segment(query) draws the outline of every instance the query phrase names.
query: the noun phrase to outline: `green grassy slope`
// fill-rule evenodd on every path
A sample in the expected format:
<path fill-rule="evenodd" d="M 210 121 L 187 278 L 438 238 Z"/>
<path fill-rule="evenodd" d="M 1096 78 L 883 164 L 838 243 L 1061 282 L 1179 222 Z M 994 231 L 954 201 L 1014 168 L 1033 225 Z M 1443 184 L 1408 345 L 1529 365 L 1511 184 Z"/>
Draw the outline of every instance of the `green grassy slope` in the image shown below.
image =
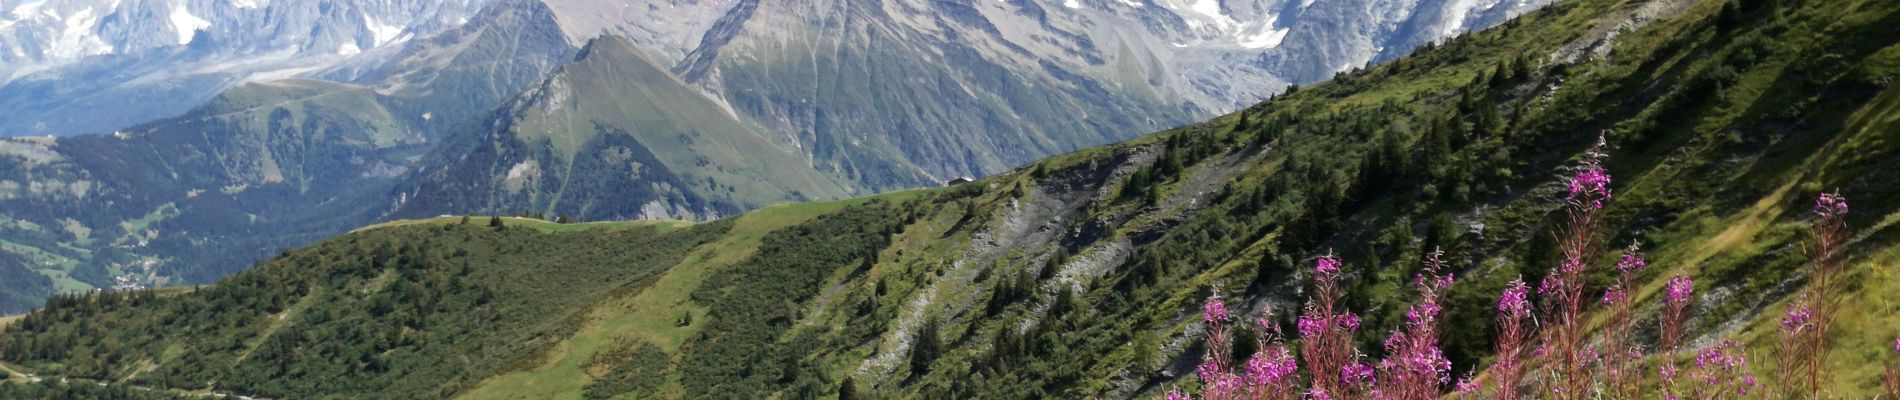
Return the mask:
<path fill-rule="evenodd" d="M 483 135 L 472 136 L 440 153 L 449 163 L 423 178 L 414 191 L 416 199 L 398 215 L 421 216 L 453 212 L 530 212 L 590 219 L 710 219 L 776 203 L 843 196 L 844 187 L 816 171 L 789 147 L 740 121 L 654 63 L 623 37 L 604 37 L 591 42 L 573 62 L 504 109 Z"/>
<path fill-rule="evenodd" d="M 1771 331 L 1790 294 L 1804 285 L 1805 212 L 1818 191 L 1837 188 L 1852 200 L 1849 284 L 1827 385 L 1842 398 L 1865 398 L 1900 324 L 1891 293 L 1900 288 L 1900 177 L 1894 174 L 1900 131 L 1900 4 L 1889 1 L 1681 1 L 1572 0 L 1374 69 L 1354 72 L 1213 121 L 1050 159 L 973 183 L 853 201 L 776 207 L 668 233 L 653 229 L 501 232 L 444 224 L 371 229 L 298 252 L 197 294 L 151 300 L 132 294 L 65 299 L 3 330 L 0 359 L 38 373 L 95 377 L 132 384 L 203 386 L 270 396 L 529 398 L 832 398 L 847 380 L 864 395 L 887 398 L 1156 398 L 1171 384 L 1193 385 L 1191 365 L 1200 358 L 1198 304 L 1216 286 L 1236 312 L 1296 309 L 1311 257 L 1331 250 L 1346 259 L 1348 306 L 1366 315 L 1360 349 L 1369 352 L 1398 320 L 1422 251 L 1444 247 L 1460 280 L 1447 299 L 1447 332 L 1487 332 L 1496 293 L 1512 278 L 1538 279 L 1557 262 L 1551 241 L 1569 169 L 1580 152 L 1606 130 L 1617 194 L 1600 238 L 1611 250 L 1638 239 L 1650 250 L 1651 269 L 1640 277 L 1638 322 L 1651 325 L 1661 278 L 1680 273 L 1696 276 L 1698 299 L 1687 329 L 1695 340 L 1739 336 L 1756 352 L 1757 375 L 1771 380 Z M 489 300 L 535 312 L 491 323 L 395 327 L 412 314 L 449 321 L 492 309 L 456 303 L 481 291 L 430 286 L 429 275 L 383 277 L 363 270 L 375 247 L 345 246 L 353 240 L 443 251 L 515 245 L 538 251 L 473 253 L 478 270 L 463 285 L 500 288 L 520 284 L 508 278 L 559 266 L 579 275 L 574 297 L 525 290 Z M 337 310 L 338 318 L 306 321 L 315 333 L 361 325 L 391 328 L 381 335 L 330 336 L 323 357 L 244 356 L 251 343 L 276 343 L 285 330 L 269 330 L 279 309 Z M 414 297 L 390 297 L 389 314 L 363 315 L 377 296 L 337 298 L 253 283 L 295 278 L 314 287 L 420 286 Z M 1459 373 L 1486 360 L 1488 335 L 1458 334 L 1444 344 Z M 545 333 L 524 344 L 468 353 L 466 343 L 519 339 L 523 332 Z M 635 251 L 662 252 L 630 266 L 586 257 Z M 639 281 L 624 281 L 616 268 L 638 269 Z M 155 372 L 136 372 L 139 360 L 152 360 Z M 202 350 L 166 352 L 171 346 L 210 346 Z M 558 330 L 533 324 L 559 318 Z"/>
<path fill-rule="evenodd" d="M 84 299 L 57 297 L 49 304 L 114 312 L 207 309 L 223 323 L 212 326 L 157 319 L 108 323 L 156 323 L 180 330 L 172 334 L 114 338 L 111 350 L 87 355 L 53 342 L 35 342 L 8 352 L 51 352 L 82 356 L 67 365 L 103 371 L 92 378 L 138 376 L 168 388 L 234 390 L 283 396 L 320 390 L 334 394 L 433 397 L 458 392 L 471 376 L 516 368 L 553 339 L 565 337 L 582 326 L 579 311 L 614 293 L 642 290 L 691 248 L 726 233 L 731 224 L 710 223 L 666 231 L 650 223 L 621 229 L 550 232 L 523 226 L 488 228 L 485 218 L 469 223 L 422 224 L 371 229 L 283 255 L 258 267 L 256 271 L 183 296 L 158 296 L 145 292 Z M 56 320 L 29 315 L 15 325 L 26 329 Z M 296 380 L 270 378 L 283 373 L 311 378 Z"/>

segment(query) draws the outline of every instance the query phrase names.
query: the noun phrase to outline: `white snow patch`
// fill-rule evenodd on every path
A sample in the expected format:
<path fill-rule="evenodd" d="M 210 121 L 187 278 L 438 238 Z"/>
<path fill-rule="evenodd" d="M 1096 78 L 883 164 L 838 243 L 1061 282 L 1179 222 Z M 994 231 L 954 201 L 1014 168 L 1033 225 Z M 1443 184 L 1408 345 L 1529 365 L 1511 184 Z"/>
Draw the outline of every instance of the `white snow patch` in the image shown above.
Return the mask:
<path fill-rule="evenodd" d="M 1243 47 L 1251 49 L 1267 49 L 1276 47 L 1282 43 L 1286 36 L 1291 31 L 1288 29 L 1267 29 L 1251 35 L 1242 35 L 1239 39 L 1238 44 Z"/>
<path fill-rule="evenodd" d="M 363 51 L 353 42 L 346 42 L 341 45 L 337 51 L 337 54 L 344 56 L 353 56 L 361 53 Z"/>
<path fill-rule="evenodd" d="M 1192 0 L 1188 6 L 1190 10 L 1203 15 L 1219 19 L 1232 20 L 1222 12 L 1220 0 Z"/>
<path fill-rule="evenodd" d="M 1445 5 L 1444 16 L 1439 32 L 1440 37 L 1448 38 L 1463 32 L 1466 28 L 1468 20 L 1472 15 L 1473 11 L 1489 10 L 1502 2 L 1501 0 L 1492 0 L 1480 5 L 1479 0 L 1452 0 Z"/>
<path fill-rule="evenodd" d="M 381 46 L 389 43 L 397 39 L 401 35 L 404 28 L 400 25 L 386 24 L 364 13 L 364 20 L 366 28 L 370 31 L 374 40 L 374 46 Z"/>
<path fill-rule="evenodd" d="M 174 6 L 169 17 L 173 27 L 178 37 L 178 44 L 188 44 L 195 35 L 196 31 L 202 29 L 210 27 L 211 23 L 190 13 L 186 4 L 182 2 Z"/>
<path fill-rule="evenodd" d="M 1217 45 L 1234 46 L 1249 49 L 1266 49 L 1276 47 L 1282 43 L 1291 29 L 1275 29 L 1279 15 L 1268 13 L 1257 19 L 1241 21 L 1225 13 L 1220 0 L 1176 0 L 1176 3 L 1164 2 L 1160 4 L 1177 11 L 1196 32 L 1199 40 L 1188 43 L 1173 43 L 1177 47 L 1188 47 L 1198 44 L 1212 43 Z"/>
<path fill-rule="evenodd" d="M 99 18 L 91 7 L 87 7 L 78 11 L 71 15 L 62 19 L 58 16 L 48 13 L 48 17 L 61 21 L 64 25 L 57 39 L 53 40 L 48 52 L 54 59 L 75 59 L 87 56 L 111 53 L 113 48 L 91 33 Z"/>
<path fill-rule="evenodd" d="M 259 7 L 259 5 L 256 1 L 252 0 L 233 0 L 232 3 L 234 6 L 240 9 L 254 9 Z"/>
<path fill-rule="evenodd" d="M 1081 9 L 1082 7 L 1078 0 L 1064 0 L 1063 5 L 1068 8 L 1073 9 Z"/>
<path fill-rule="evenodd" d="M 45 3 L 45 1 L 22 4 L 16 7 L 10 12 L 14 19 L 19 20 L 28 19 L 38 12 L 38 11 Z"/>

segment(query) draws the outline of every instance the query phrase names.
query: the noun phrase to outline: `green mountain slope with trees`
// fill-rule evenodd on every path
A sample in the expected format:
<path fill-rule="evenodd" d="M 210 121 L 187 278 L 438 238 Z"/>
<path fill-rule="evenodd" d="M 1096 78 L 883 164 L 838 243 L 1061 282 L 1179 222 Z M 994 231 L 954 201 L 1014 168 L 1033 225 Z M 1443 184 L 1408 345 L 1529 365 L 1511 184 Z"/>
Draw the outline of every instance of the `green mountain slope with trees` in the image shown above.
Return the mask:
<path fill-rule="evenodd" d="M 971 183 L 848 201 L 780 206 L 686 227 L 642 224 L 535 229 L 522 222 L 448 219 L 363 230 L 282 256 L 210 288 L 174 295 L 137 292 L 63 297 L 0 331 L 0 361 L 17 370 L 137 385 L 216 390 L 272 397 L 421 398 L 835 398 L 847 389 L 854 398 L 1157 398 L 1175 385 L 1191 386 L 1205 331 L 1197 305 L 1216 289 L 1238 316 L 1276 308 L 1272 322 L 1290 326 L 1314 256 L 1331 253 L 1344 259 L 1345 306 L 1365 314 L 1357 349 L 1376 354 L 1380 334 L 1399 324 L 1422 253 L 1441 247 L 1459 282 L 1445 296 L 1445 353 L 1459 375 L 1490 358 L 1490 322 L 1498 293 L 1513 279 L 1539 280 L 1560 263 L 1554 236 L 1574 162 L 1602 135 L 1608 142 L 1615 200 L 1604 212 L 1600 239 L 1610 250 L 1640 240 L 1651 258 L 1631 297 L 1653 306 L 1668 275 L 1691 274 L 1698 285 L 1686 327 L 1691 343 L 1734 336 L 1757 355 L 1767 355 L 1790 295 L 1806 284 L 1806 210 L 1824 189 L 1852 198 L 1843 291 L 1825 385 L 1842 398 L 1869 398 L 1900 326 L 1891 294 L 1900 291 L 1900 174 L 1894 173 L 1900 152 L 1900 3 L 1882 0 L 1571 0 L 1370 70 L 1354 71 L 1212 121 L 1053 158 Z M 1634 320 L 1653 327 L 1658 307 L 1643 307 Z M 1609 268 L 1596 268 L 1592 288 L 1610 283 Z M 1757 375 L 1773 380 L 1772 361 L 1757 361 Z M 1637 343 L 1655 343 L 1656 333 L 1639 329 Z"/>
<path fill-rule="evenodd" d="M 643 55 L 641 50 L 623 38 L 608 35 L 590 42 L 577 57 L 549 78 L 508 103 L 481 128 L 482 135 L 462 135 L 437 150 L 419 180 L 411 185 L 409 200 L 396 216 L 424 217 L 459 212 L 529 212 L 539 215 L 562 215 L 591 220 L 658 219 L 705 220 L 784 202 L 842 197 L 845 186 L 813 169 L 788 143 L 769 137 L 762 129 L 744 123 Z"/>
<path fill-rule="evenodd" d="M 24 267 L 50 280 L 60 292 L 207 283 L 237 271 L 284 248 L 308 244 L 381 219 L 403 202 L 396 188 L 416 167 L 415 162 L 475 117 L 536 82 L 572 53 L 541 1 L 508 1 L 488 8 L 459 29 L 416 44 L 357 83 L 294 79 L 247 83 L 225 91 L 183 115 L 104 134 L 57 138 L 0 138 L 0 251 L 25 258 Z M 54 292 L 38 290 L 37 282 L 0 280 L 0 311 L 0 315 L 27 311 Z"/>

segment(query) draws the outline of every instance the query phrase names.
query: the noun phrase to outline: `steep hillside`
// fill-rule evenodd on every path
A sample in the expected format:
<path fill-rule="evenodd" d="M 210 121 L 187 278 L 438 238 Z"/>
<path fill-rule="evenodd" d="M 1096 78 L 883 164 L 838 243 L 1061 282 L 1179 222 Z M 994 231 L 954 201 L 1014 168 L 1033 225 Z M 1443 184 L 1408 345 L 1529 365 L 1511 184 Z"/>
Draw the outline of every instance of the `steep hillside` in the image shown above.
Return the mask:
<path fill-rule="evenodd" d="M 843 188 L 802 161 L 790 146 L 741 121 L 678 80 L 623 38 L 605 37 L 589 43 L 571 63 L 513 101 L 484 124 L 482 135 L 464 135 L 438 151 L 432 166 L 408 194 L 408 201 L 399 215 L 430 216 L 453 212 L 529 212 L 548 215 L 569 215 L 586 219 L 714 219 L 771 204 L 841 196 Z"/>
<path fill-rule="evenodd" d="M 1577 156 L 1604 133 L 1615 194 L 1598 239 L 1612 249 L 1640 239 L 1652 257 L 1634 298 L 1653 305 L 1663 276 L 1692 274 L 1699 296 L 1687 326 L 1693 344 L 1732 335 L 1765 356 L 1788 295 L 1805 284 L 1805 212 L 1824 188 L 1852 198 L 1845 297 L 1826 384 L 1840 397 L 1866 398 L 1900 323 L 1889 294 L 1900 291 L 1900 175 L 1894 174 L 1900 131 L 1900 3 L 1882 0 L 1674 1 L 1568 0 L 1492 30 L 1475 33 L 1371 70 L 1354 72 L 1209 122 L 1046 160 L 974 183 L 848 201 L 775 207 L 690 227 L 537 224 L 504 220 L 502 230 L 448 219 L 365 230 L 285 255 L 209 289 L 167 297 L 144 292 L 66 297 L 0 331 L 0 359 L 16 370 L 140 385 L 221 390 L 269 397 L 514 398 L 822 398 L 848 388 L 880 398 L 1157 398 L 1172 384 L 1189 384 L 1204 328 L 1196 305 L 1217 287 L 1236 315 L 1296 308 L 1312 257 L 1331 252 L 1346 259 L 1347 306 L 1365 314 L 1359 349 L 1374 354 L 1379 336 L 1400 321 L 1407 284 L 1427 249 L 1444 248 L 1460 281 L 1446 298 L 1446 332 L 1486 332 L 1498 290 L 1519 276 L 1535 281 L 1558 263 L 1551 233 Z M 1447 335 L 1446 352 L 1460 374 L 1488 356 L 1488 335 Z M 1656 307 L 1644 307 L 1637 320 L 1653 325 Z M 1755 363 L 1765 380 L 1772 363 Z"/>
<path fill-rule="evenodd" d="M 390 76 L 429 75 L 426 81 L 392 78 L 373 86 L 298 79 L 246 84 L 226 91 L 178 117 L 146 123 L 110 135 L 0 139 L 0 251 L 29 260 L 25 266 L 54 280 L 59 291 L 208 282 L 236 271 L 280 249 L 302 245 L 373 222 L 401 204 L 393 189 L 416 167 L 414 163 L 463 124 L 538 80 L 572 52 L 557 34 L 533 35 L 534 29 L 552 21 L 545 7 L 497 8 L 486 10 L 463 29 L 415 45 L 418 50 L 377 70 Z M 0 281 L 0 298 L 42 299 L 51 294 L 21 281 Z M 0 313 L 24 312 L 34 301 L 0 303 Z"/>
<path fill-rule="evenodd" d="M 60 126 L 90 126 L 113 137 L 195 144 L 168 154 L 98 135 L 63 139 L 16 139 L 1 145 L 0 200 L 0 241 L 61 290 L 200 283 L 235 271 L 269 253 L 387 218 L 463 213 L 536 213 L 585 219 L 656 218 L 712 219 L 786 201 L 829 199 L 939 184 L 963 176 L 987 176 L 1038 158 L 1179 125 L 1257 100 L 1294 82 L 1313 81 L 1542 6 L 1546 1 L 1341 0 L 1318 3 L 1294 0 L 1113 2 L 1108 1 L 910 2 L 509 0 L 429 2 L 378 0 L 290 2 L 48 0 L 29 4 L 0 0 L 0 62 L 0 100 L 0 135 L 76 132 Z M 305 130 L 336 129 L 345 134 L 279 135 L 266 123 L 206 124 L 207 109 L 269 116 L 279 107 Z M 578 46 L 601 37 L 617 38 L 609 57 L 575 58 Z M 278 178 L 275 162 L 300 162 L 324 182 Z M 24 300 L 45 295 L 34 283 L 0 283 L 0 291 Z M 319 99 L 349 100 L 304 113 L 302 104 Z M 590 64 L 550 77 L 558 66 L 579 58 Z M 180 113 L 194 113 L 119 130 L 137 120 Z M 172 133 L 153 136 L 155 126 L 172 126 Z M 24 307 L 0 303 L 0 313 Z"/>
<path fill-rule="evenodd" d="M 8 283 L 9 289 L 0 290 L 0 310 L 27 310 L 38 306 L 42 300 L 54 294 L 55 290 L 52 279 L 35 271 L 27 259 L 8 253 L 0 253 L 0 279 Z"/>

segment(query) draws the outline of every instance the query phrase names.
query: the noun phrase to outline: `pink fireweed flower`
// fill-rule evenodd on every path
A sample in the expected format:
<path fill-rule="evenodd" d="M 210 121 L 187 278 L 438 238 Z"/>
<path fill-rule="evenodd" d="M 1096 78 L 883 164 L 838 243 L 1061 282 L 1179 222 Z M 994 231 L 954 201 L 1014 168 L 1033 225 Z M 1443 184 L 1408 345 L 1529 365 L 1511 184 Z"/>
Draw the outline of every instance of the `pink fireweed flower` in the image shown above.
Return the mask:
<path fill-rule="evenodd" d="M 1208 322 L 1225 321 L 1230 317 L 1224 304 L 1217 295 L 1208 298 L 1203 308 L 1204 321 Z"/>
<path fill-rule="evenodd" d="M 1618 271 L 1625 273 L 1632 273 L 1639 272 L 1646 267 L 1646 261 L 1640 252 L 1640 244 L 1636 243 L 1632 243 L 1625 251 L 1616 267 Z"/>
<path fill-rule="evenodd" d="M 1731 339 L 1723 339 L 1708 347 L 1699 350 L 1691 369 L 1689 382 L 1694 386 L 1689 387 L 1690 398 L 1722 398 L 1732 394 L 1747 394 L 1757 383 L 1752 374 L 1748 373 L 1747 360 L 1740 343 Z"/>
<path fill-rule="evenodd" d="M 1822 217 L 1834 217 L 1844 215 L 1848 213 L 1849 209 L 1846 198 L 1837 193 L 1832 194 L 1826 193 L 1822 193 L 1817 199 L 1813 209 L 1814 213 Z"/>
<path fill-rule="evenodd" d="M 1576 174 L 1569 182 L 1569 200 L 1578 201 L 1597 209 L 1603 208 L 1605 203 L 1612 198 L 1612 193 L 1609 187 L 1612 177 L 1602 168 L 1594 165 L 1589 168 Z"/>
<path fill-rule="evenodd" d="M 1358 315 L 1351 313 L 1345 313 L 1338 316 L 1336 321 L 1341 328 L 1350 331 L 1357 330 L 1360 326 L 1360 321 Z"/>
<path fill-rule="evenodd" d="M 1170 390 L 1165 397 L 1165 400 L 1190 400 L 1189 396 L 1180 392 L 1178 388 Z"/>
<path fill-rule="evenodd" d="M 1541 281 L 1537 291 L 1538 294 L 1544 296 L 1550 296 L 1555 294 L 1563 288 L 1564 284 L 1561 278 L 1554 276 L 1547 276 Z"/>
<path fill-rule="evenodd" d="M 1316 316 L 1310 315 L 1302 315 L 1297 322 L 1298 330 L 1302 338 L 1315 338 L 1322 334 L 1326 329 L 1325 322 L 1319 320 Z"/>
<path fill-rule="evenodd" d="M 1315 272 L 1320 275 L 1325 276 L 1339 275 L 1341 263 L 1335 256 L 1328 255 L 1319 257 L 1316 261 Z"/>
<path fill-rule="evenodd" d="M 1427 301 L 1408 309 L 1406 316 L 1407 322 L 1415 325 L 1428 323 L 1431 320 L 1435 320 L 1442 312 L 1442 306 L 1433 301 Z"/>
<path fill-rule="evenodd" d="M 1389 334 L 1382 344 L 1385 350 L 1390 353 L 1398 353 L 1403 351 L 1407 338 L 1402 332 L 1394 331 Z"/>
<path fill-rule="evenodd" d="M 1276 346 L 1258 353 L 1246 363 L 1247 382 L 1255 386 L 1268 387 L 1284 384 L 1298 378 L 1298 365 L 1291 352 L 1285 346 Z"/>
<path fill-rule="evenodd" d="M 1692 279 L 1686 276 L 1677 276 L 1667 281 L 1665 289 L 1665 301 L 1672 304 L 1683 304 L 1690 300 L 1694 290 L 1694 285 Z"/>
<path fill-rule="evenodd" d="M 1529 314 L 1531 305 L 1528 298 L 1529 290 L 1525 282 L 1520 279 L 1512 282 L 1502 293 L 1498 301 L 1497 309 L 1500 313 L 1515 317 L 1521 317 Z"/>
<path fill-rule="evenodd" d="M 1376 372 L 1375 368 L 1370 365 L 1362 363 L 1353 363 L 1341 367 L 1340 377 L 1343 382 L 1354 383 L 1367 383 L 1372 382 Z"/>
<path fill-rule="evenodd" d="M 1566 259 L 1560 266 L 1558 272 L 1562 274 L 1571 274 L 1576 273 L 1582 270 L 1584 266 L 1582 260 L 1576 259 Z"/>
<path fill-rule="evenodd" d="M 1612 287 L 1603 294 L 1601 301 L 1602 304 L 1606 306 L 1614 306 L 1622 303 L 1628 300 L 1628 294 L 1621 287 Z"/>
<path fill-rule="evenodd" d="M 1814 317 L 1814 310 L 1803 305 L 1792 307 L 1786 311 L 1786 315 L 1781 319 L 1781 323 L 1784 330 L 1789 333 L 1798 333 L 1803 332 L 1813 327 Z"/>
<path fill-rule="evenodd" d="M 1481 390 L 1481 386 L 1470 377 L 1466 377 L 1460 379 L 1455 386 L 1456 393 L 1465 396 L 1474 395 Z"/>

